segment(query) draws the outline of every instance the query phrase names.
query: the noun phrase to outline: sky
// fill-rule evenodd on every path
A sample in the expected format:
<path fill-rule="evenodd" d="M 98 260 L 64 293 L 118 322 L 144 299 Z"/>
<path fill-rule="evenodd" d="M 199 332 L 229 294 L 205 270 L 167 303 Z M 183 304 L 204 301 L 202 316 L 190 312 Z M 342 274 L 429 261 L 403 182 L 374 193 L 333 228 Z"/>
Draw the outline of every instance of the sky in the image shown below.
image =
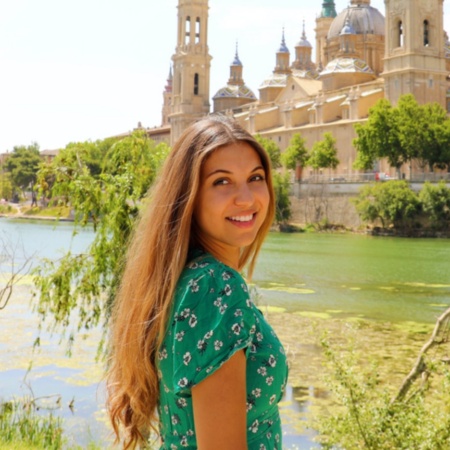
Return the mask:
<path fill-rule="evenodd" d="M 164 89 L 176 44 L 177 0 L 0 0 L 0 153 L 12 151 L 13 147 L 37 142 L 42 150 L 62 148 L 71 142 L 101 139 L 130 131 L 140 122 L 147 128 L 161 125 L 162 93 Z M 239 47 L 239 55 L 244 67 L 243 78 L 256 95 L 263 80 L 272 73 L 275 65 L 275 54 L 280 45 L 283 26 L 292 62 L 296 43 L 300 40 L 304 21 L 308 39 L 314 47 L 315 18 L 321 11 L 322 0 L 210 0 L 209 31 L 208 41 L 209 51 L 212 56 L 210 93 L 211 97 L 228 82 L 230 64 L 234 57 L 236 41 Z M 444 1 L 444 28 L 449 30 L 450 4 Z M 371 5 L 384 14 L 384 0 L 372 0 Z M 345 0 L 335 0 L 337 13 L 344 10 L 349 3 Z"/>

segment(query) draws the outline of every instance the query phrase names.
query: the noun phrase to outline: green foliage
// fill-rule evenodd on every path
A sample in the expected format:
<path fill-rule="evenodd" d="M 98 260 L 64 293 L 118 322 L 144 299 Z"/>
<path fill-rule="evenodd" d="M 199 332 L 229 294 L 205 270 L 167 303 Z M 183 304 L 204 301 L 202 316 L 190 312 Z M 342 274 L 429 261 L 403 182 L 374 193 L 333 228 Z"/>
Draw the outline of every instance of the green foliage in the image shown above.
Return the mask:
<path fill-rule="evenodd" d="M 331 133 L 327 132 L 323 136 L 324 139 L 321 141 L 316 141 L 313 146 L 310 153 L 309 157 L 307 160 L 307 165 L 311 167 L 316 171 L 322 168 L 331 168 L 335 169 L 339 164 L 339 159 L 337 158 L 337 154 L 336 141 L 333 137 Z"/>
<path fill-rule="evenodd" d="M 109 301 L 113 298 L 121 270 L 121 263 L 132 228 L 138 215 L 142 199 L 154 180 L 159 169 L 169 150 L 166 144 L 157 145 L 142 132 L 138 131 L 123 139 L 112 144 L 107 151 L 102 172 L 98 175 L 92 173 L 88 163 L 92 154 L 91 143 L 70 145 L 58 155 L 52 163 L 44 168 L 40 174 L 41 185 L 45 185 L 47 179 L 54 179 L 53 186 L 48 194 L 61 206 L 71 205 L 75 219 L 75 228 L 89 226 L 93 226 L 95 233 L 94 241 L 85 254 L 72 254 L 70 251 L 57 261 L 46 260 L 34 271 L 34 280 L 39 301 L 37 310 L 44 319 L 49 313 L 52 317 L 54 327 L 61 326 L 66 329 L 69 325 L 74 323 L 74 314 L 78 315 L 77 329 L 72 329 L 69 338 L 69 343 L 73 341 L 73 333 L 82 328 L 88 329 L 95 326 L 102 320 L 106 323 L 109 318 Z"/>
<path fill-rule="evenodd" d="M 290 177 L 289 173 L 281 174 L 273 170 L 273 180 L 274 186 L 276 207 L 275 212 L 275 219 L 277 224 L 286 224 L 291 217 L 292 213 L 289 196 L 290 190 Z"/>
<path fill-rule="evenodd" d="M 413 219 L 417 216 L 420 210 L 420 206 L 418 197 L 411 189 L 406 181 L 403 180 L 399 181 L 391 181 L 384 183 L 378 183 L 366 186 L 360 191 L 359 196 L 353 201 L 361 218 L 366 221 L 374 222 L 379 218 L 384 228 L 392 226 L 397 229 L 404 229 L 410 227 Z"/>
<path fill-rule="evenodd" d="M 30 408 L 25 404 L 14 402 L 10 402 L 0 403 L 0 447 L 5 448 L 44 450 L 58 450 L 63 448 L 64 441 L 61 420 L 52 415 L 44 416 L 37 415 L 33 408 Z"/>
<path fill-rule="evenodd" d="M 281 167 L 281 152 L 279 147 L 273 140 L 269 139 L 257 134 L 255 137 L 256 141 L 265 149 L 268 154 L 271 161 L 272 166 L 273 170 Z"/>
<path fill-rule="evenodd" d="M 304 167 L 308 159 L 308 151 L 305 146 L 305 141 L 299 133 L 295 133 L 292 138 L 289 145 L 281 156 L 281 160 L 284 166 L 288 169 L 296 169 L 297 165 Z"/>
<path fill-rule="evenodd" d="M 0 198 L 9 200 L 12 198 L 13 192 L 13 185 L 12 185 L 10 177 L 8 173 L 1 173 L 0 176 Z"/>
<path fill-rule="evenodd" d="M 450 190 L 443 181 L 436 185 L 425 183 L 419 194 L 419 199 L 421 203 L 422 209 L 430 223 L 431 227 L 439 229 L 450 229 Z"/>
<path fill-rule="evenodd" d="M 28 187 L 35 182 L 37 174 L 41 164 L 41 161 L 38 144 L 34 143 L 29 146 L 16 146 L 11 154 L 7 159 L 5 163 L 5 168 L 10 174 L 10 179 L 14 189 L 19 189 L 23 191 Z"/>
<path fill-rule="evenodd" d="M 418 104 L 413 95 L 409 94 L 400 97 L 397 107 L 392 107 L 389 101 L 381 98 L 369 111 L 369 119 L 364 123 L 355 124 L 355 130 L 358 137 L 352 142 L 357 150 L 357 155 L 354 165 L 356 169 L 371 170 L 378 159 L 386 158 L 391 166 L 399 170 L 402 165 L 416 159 L 423 167 L 427 165 L 431 168 L 450 168 L 450 122 L 444 109 L 437 103 L 421 105 Z"/>
<path fill-rule="evenodd" d="M 406 400 L 399 402 L 392 402 L 390 389 L 383 384 L 375 364 L 367 366 L 359 363 L 361 357 L 352 346 L 347 354 L 341 349 L 331 347 L 326 337 L 321 343 L 333 377 L 327 381 L 335 399 L 339 405 L 332 416 L 324 416 L 319 419 L 318 427 L 323 448 L 328 449 L 342 448 L 348 450 L 375 449 L 380 450 L 403 449 L 432 450 L 450 448 L 450 374 L 442 363 L 430 367 L 429 375 L 436 378 L 439 389 L 434 389 L 431 382 L 418 390 Z"/>

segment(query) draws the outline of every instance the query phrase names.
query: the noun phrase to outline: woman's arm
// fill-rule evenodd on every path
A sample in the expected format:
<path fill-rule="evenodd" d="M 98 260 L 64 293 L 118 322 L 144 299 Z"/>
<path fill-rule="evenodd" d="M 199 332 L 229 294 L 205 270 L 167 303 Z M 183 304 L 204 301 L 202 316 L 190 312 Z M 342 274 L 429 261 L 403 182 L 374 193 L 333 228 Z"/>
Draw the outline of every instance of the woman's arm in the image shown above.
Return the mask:
<path fill-rule="evenodd" d="M 215 372 L 197 385 L 192 388 L 194 419 L 198 450 L 247 450 L 246 428 L 246 359 L 244 349 L 235 354 Z"/>

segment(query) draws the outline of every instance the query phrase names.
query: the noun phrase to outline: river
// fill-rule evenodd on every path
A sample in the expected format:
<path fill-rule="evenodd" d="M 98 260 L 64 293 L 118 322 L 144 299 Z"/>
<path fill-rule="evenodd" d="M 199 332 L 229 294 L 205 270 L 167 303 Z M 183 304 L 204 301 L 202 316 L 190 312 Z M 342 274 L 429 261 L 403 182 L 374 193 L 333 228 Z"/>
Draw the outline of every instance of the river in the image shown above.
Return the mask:
<path fill-rule="evenodd" d="M 259 304 L 266 313 L 287 347 L 291 358 L 290 381 L 281 409 L 284 429 L 284 449 L 312 448 L 314 432 L 298 425 L 304 422 L 315 399 L 326 396 L 317 377 L 318 368 L 312 363 L 320 350 L 304 333 L 315 319 L 327 324 L 358 318 L 380 324 L 415 324 L 416 328 L 432 324 L 436 318 L 450 303 L 450 240 L 386 238 L 349 234 L 285 234 L 271 233 L 263 247 L 253 280 L 259 291 Z M 95 362 L 95 352 L 100 330 L 80 334 L 71 358 L 67 357 L 58 337 L 44 330 L 40 349 L 33 352 L 32 345 L 38 334 L 38 320 L 32 310 L 33 302 L 30 295 L 31 279 L 25 277 L 16 288 L 9 304 L 0 314 L 0 396 L 4 399 L 32 394 L 41 398 L 43 408 L 52 408 L 65 419 L 65 426 L 71 443 L 84 446 L 91 439 L 103 446 L 110 440 L 103 404 L 102 365 Z M 72 237 L 72 224 L 0 219 L 0 237 L 12 245 L 21 244 L 15 250 L 19 262 L 23 255 L 33 256 L 34 265 L 41 257 L 55 258 L 70 246 L 76 251 L 83 251 L 92 240 L 92 231 L 85 230 Z M 8 263 L 5 256 L 1 259 L 0 272 L 8 272 Z M 55 404 L 54 393 L 62 396 L 61 406 Z M 73 401 L 74 408 L 67 407 Z"/>

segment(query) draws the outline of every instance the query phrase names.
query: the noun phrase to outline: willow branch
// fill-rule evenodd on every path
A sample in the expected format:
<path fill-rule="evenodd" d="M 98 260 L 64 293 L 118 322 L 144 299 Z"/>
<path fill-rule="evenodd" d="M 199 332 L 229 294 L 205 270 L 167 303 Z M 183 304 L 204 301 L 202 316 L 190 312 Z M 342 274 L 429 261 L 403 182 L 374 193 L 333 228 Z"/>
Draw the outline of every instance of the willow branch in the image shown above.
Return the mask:
<path fill-rule="evenodd" d="M 442 339 L 438 339 L 439 334 L 446 325 L 450 317 L 450 308 L 447 308 L 437 320 L 431 337 L 424 345 L 420 351 L 415 363 L 409 374 L 407 375 L 395 397 L 391 400 L 391 404 L 398 402 L 403 400 L 413 384 L 421 374 L 425 372 L 427 367 L 425 360 L 425 356 L 428 351 L 435 346 L 442 343 Z"/>

